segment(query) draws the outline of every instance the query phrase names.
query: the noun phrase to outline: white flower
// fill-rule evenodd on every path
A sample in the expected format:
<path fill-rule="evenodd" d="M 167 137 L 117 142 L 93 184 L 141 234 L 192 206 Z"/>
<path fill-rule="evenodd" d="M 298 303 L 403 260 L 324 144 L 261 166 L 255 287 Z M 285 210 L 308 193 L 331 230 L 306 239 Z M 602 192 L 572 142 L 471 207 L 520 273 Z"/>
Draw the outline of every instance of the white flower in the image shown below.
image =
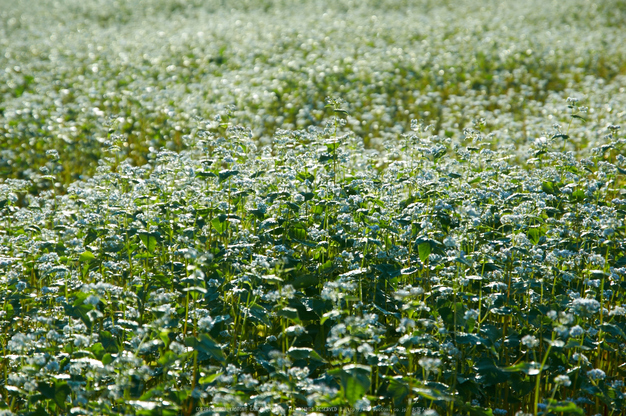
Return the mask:
<path fill-rule="evenodd" d="M 600 308 L 600 302 L 594 299 L 590 298 L 579 298 L 572 301 L 571 306 L 574 313 L 578 315 L 583 315 L 592 314 L 598 312 Z"/>
<path fill-rule="evenodd" d="M 89 295 L 84 301 L 85 304 L 96 305 L 100 302 L 100 298 L 98 296 L 94 295 Z"/>
<path fill-rule="evenodd" d="M 476 310 L 474 309 L 470 309 L 466 311 L 464 315 L 464 319 L 469 320 L 471 319 L 476 320 L 479 316 L 479 312 Z"/>
<path fill-rule="evenodd" d="M 57 160 L 60 158 L 57 150 L 53 149 L 51 149 L 46 151 L 46 155 L 49 159 L 53 160 Z"/>
<path fill-rule="evenodd" d="M 456 241 L 453 237 L 449 236 L 445 238 L 443 242 L 445 246 L 451 248 L 455 248 L 457 245 Z"/>
<path fill-rule="evenodd" d="M 583 328 L 578 325 L 577 325 L 573 327 L 572 327 L 569 332 L 570 332 L 570 336 L 574 337 L 578 337 L 584 334 L 584 332 Z"/>
<path fill-rule="evenodd" d="M 554 378 L 554 383 L 557 385 L 561 385 L 567 387 L 568 387 L 571 385 L 571 381 L 569 377 L 566 375 L 560 375 Z"/>
<path fill-rule="evenodd" d="M 587 376 L 588 376 L 590 380 L 595 381 L 599 380 L 603 380 L 606 376 L 605 372 L 600 369 L 596 368 L 591 370 L 587 371 Z"/>
<path fill-rule="evenodd" d="M 186 347 L 179 343 L 175 341 L 173 341 L 170 345 L 169 347 L 171 351 L 178 355 L 185 353 L 187 351 Z"/>
<path fill-rule="evenodd" d="M 539 342 L 535 336 L 530 335 L 526 335 L 521 339 L 521 343 L 527 347 L 532 349 L 533 348 L 537 347 L 539 344 Z"/>
<path fill-rule="evenodd" d="M 356 401 L 354 407 L 357 412 L 366 412 L 370 410 L 371 408 L 371 402 L 365 397 L 361 399 Z"/>
<path fill-rule="evenodd" d="M 30 346 L 30 340 L 28 336 L 21 333 L 16 333 L 7 344 L 7 348 L 12 351 L 20 351 Z"/>
<path fill-rule="evenodd" d="M 198 320 L 198 328 L 202 331 L 206 332 L 210 331 L 213 327 L 215 323 L 215 321 L 211 316 L 207 316 L 202 318 Z"/>
<path fill-rule="evenodd" d="M 295 336 L 299 336 L 306 332 L 305 328 L 303 326 L 299 325 L 294 325 L 285 329 L 285 333 L 286 335 Z"/>
<path fill-rule="evenodd" d="M 418 363 L 427 373 L 432 372 L 439 372 L 439 367 L 440 367 L 442 363 L 441 359 L 437 358 L 432 358 L 427 357 L 419 359 Z"/>

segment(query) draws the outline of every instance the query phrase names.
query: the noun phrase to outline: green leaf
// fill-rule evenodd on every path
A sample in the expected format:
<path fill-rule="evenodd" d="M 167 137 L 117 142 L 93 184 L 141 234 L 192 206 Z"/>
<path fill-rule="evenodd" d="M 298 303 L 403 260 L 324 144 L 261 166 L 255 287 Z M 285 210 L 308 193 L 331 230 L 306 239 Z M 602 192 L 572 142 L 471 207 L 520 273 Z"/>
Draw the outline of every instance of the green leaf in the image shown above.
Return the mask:
<path fill-rule="evenodd" d="M 450 400 L 450 397 L 446 395 L 442 390 L 441 392 L 438 388 L 426 387 L 428 388 L 422 387 L 414 387 L 413 390 L 414 393 L 428 400 Z M 432 383 L 432 382 L 428 384 L 437 384 L 441 385 L 440 383 Z M 446 387 L 448 386 L 442 385 Z"/>
<path fill-rule="evenodd" d="M 626 339 L 626 335 L 622 329 L 617 326 L 613 324 L 607 323 L 605 323 L 600 326 L 601 330 L 615 337 L 621 341 L 622 342 Z"/>
<path fill-rule="evenodd" d="M 6 320 L 12 318 L 15 313 L 15 311 L 14 306 L 8 303 L 4 306 L 3 310 L 7 313 L 4 315 L 4 319 Z"/>
<path fill-rule="evenodd" d="M 350 405 L 352 406 L 366 394 L 370 387 L 371 382 L 370 378 L 371 374 L 371 367 L 357 364 L 345 365 L 342 369 L 337 369 L 329 371 L 329 374 L 339 376 L 344 396 Z"/>
<path fill-rule="evenodd" d="M 331 160 L 333 160 L 333 158 L 330 154 L 326 153 L 322 153 L 324 154 L 321 154 L 318 160 L 320 163 L 324 163 L 327 162 Z"/>
<path fill-rule="evenodd" d="M 485 344 L 485 339 L 475 334 L 465 333 L 459 333 L 457 336 L 457 343 L 460 345 L 470 345 L 475 346 Z M 460 316 L 461 312 L 457 312 L 457 316 Z M 452 320 L 454 317 L 452 314 Z"/>
<path fill-rule="evenodd" d="M 245 309 L 246 315 L 254 322 L 263 324 L 266 326 L 271 326 L 271 322 L 269 318 L 269 314 L 268 310 L 261 306 L 255 303 L 251 305 L 248 309 Z"/>
<path fill-rule="evenodd" d="M 583 202 L 586 196 L 584 191 L 582 190 L 575 190 L 570 196 L 570 201 L 573 202 Z"/>
<path fill-rule="evenodd" d="M 276 312 L 276 316 L 281 316 L 287 318 L 291 320 L 298 320 L 298 313 L 296 309 L 295 308 L 287 307 L 283 307 L 282 309 Z"/>
<path fill-rule="evenodd" d="M 559 402 L 555 400 L 549 400 L 548 405 L 546 410 L 553 412 L 564 413 L 570 415 L 584 415 L 583 409 L 579 408 L 575 403 L 570 401 L 564 402 Z"/>
<path fill-rule="evenodd" d="M 496 365 L 493 359 L 487 356 L 483 356 L 483 357 L 479 359 L 474 368 L 477 374 L 481 376 L 484 385 L 487 386 L 493 385 L 505 382 L 509 380 L 510 376 L 509 372 L 505 371 Z"/>
<path fill-rule="evenodd" d="M 324 362 L 324 360 L 316 351 L 311 348 L 305 347 L 291 347 L 287 352 L 289 356 L 295 360 L 304 359 L 310 359 L 322 362 Z"/>
<path fill-rule="evenodd" d="M 443 147 L 438 149 L 437 150 L 433 155 L 433 160 L 437 160 L 444 156 L 447 152 L 447 148 Z"/>
<path fill-rule="evenodd" d="M 301 240 L 303 241 L 307 239 L 307 231 L 306 227 L 302 224 L 298 223 L 291 227 L 290 227 L 288 232 L 289 236 L 295 239 Z"/>
<path fill-rule="evenodd" d="M 67 383 L 68 382 L 60 381 L 53 384 L 49 384 L 44 382 L 38 382 L 38 391 L 45 397 L 54 401 L 61 409 L 66 410 L 66 400 L 67 396 L 71 394 L 71 389 Z"/>
<path fill-rule="evenodd" d="M 102 357 L 102 361 L 103 365 L 107 365 L 113 362 L 114 360 L 113 356 L 109 353 L 107 353 Z"/>
<path fill-rule="evenodd" d="M 565 134 L 561 134 L 563 133 L 559 134 L 554 134 L 556 135 L 552 136 L 552 139 L 559 138 L 561 138 L 565 140 L 569 139 L 569 136 Z"/>
<path fill-rule="evenodd" d="M 273 274 L 269 275 L 266 275 L 262 276 L 262 279 L 273 284 L 279 284 L 283 282 L 283 279 Z"/>
<path fill-rule="evenodd" d="M 538 366 L 536 362 L 529 362 L 523 361 L 518 363 L 501 369 L 502 371 L 511 372 L 522 372 L 529 375 L 534 375 L 538 374 Z"/>
<path fill-rule="evenodd" d="M 94 309 L 94 305 L 82 303 L 89 295 L 89 293 L 79 293 L 76 300 L 72 306 L 68 304 L 64 305 L 65 314 L 76 319 L 80 319 L 84 322 L 87 327 L 91 327 L 92 323 L 87 313 Z"/>
<path fill-rule="evenodd" d="M 86 246 L 90 244 L 95 241 L 98 237 L 98 233 L 93 229 L 89 229 L 87 235 L 84 240 L 83 244 Z"/>
<path fill-rule="evenodd" d="M 463 402 L 462 400 L 457 400 L 455 403 L 455 407 L 466 412 L 465 414 L 469 414 L 469 416 L 493 416 L 492 409 L 485 409 L 478 406 L 472 406 L 471 404 Z"/>
<path fill-rule="evenodd" d="M 210 171 L 198 171 L 200 172 L 196 172 L 196 177 L 206 178 L 211 177 L 216 177 L 218 176 L 214 173 Z"/>
<path fill-rule="evenodd" d="M 226 221 L 222 221 L 221 222 L 219 218 L 214 218 L 211 222 L 212 225 L 216 232 L 221 235 L 225 232 L 227 225 Z"/>
<path fill-rule="evenodd" d="M 297 213 L 298 211 L 299 213 L 300 208 L 301 207 L 296 204 L 291 202 L 286 202 L 287 207 L 292 211 Z"/>
<path fill-rule="evenodd" d="M 239 174 L 239 171 L 237 170 L 223 170 L 219 172 L 219 181 L 220 183 L 223 182 L 229 178 L 238 174 Z"/>
<path fill-rule="evenodd" d="M 410 392 L 408 384 L 403 381 L 400 376 L 396 376 L 390 380 L 386 390 L 387 396 L 392 398 L 394 403 L 394 407 L 400 407 Z"/>
<path fill-rule="evenodd" d="M 302 182 L 306 181 L 304 180 L 309 180 L 310 182 L 314 182 L 315 178 L 311 173 L 307 172 L 300 172 L 296 175 L 296 179 Z"/>
<path fill-rule="evenodd" d="M 141 232 L 140 231 L 139 236 L 143 244 L 148 251 L 148 252 L 153 253 L 155 249 L 157 244 L 157 240 L 156 236 L 152 233 L 145 232 Z"/>
<path fill-rule="evenodd" d="M 105 353 L 105 350 L 101 343 L 95 343 L 91 348 L 92 353 L 100 360 L 102 359 Z"/>
<path fill-rule="evenodd" d="M 297 277 L 292 281 L 290 281 L 293 287 L 297 289 L 311 287 L 319 284 L 320 277 L 314 274 L 307 274 L 305 275 L 301 275 Z"/>
<path fill-rule="evenodd" d="M 531 241 L 535 244 L 538 244 L 540 238 L 545 235 L 546 230 L 542 227 L 533 227 L 528 230 L 527 235 Z"/>
<path fill-rule="evenodd" d="M 418 249 L 419 257 L 423 264 L 424 263 L 425 263 L 429 257 L 431 253 L 431 249 L 430 244 L 431 243 L 425 242 L 418 245 Z"/>
<path fill-rule="evenodd" d="M 420 269 L 414 266 L 410 266 L 412 267 L 405 268 L 401 270 L 401 274 L 404 275 L 410 275 L 419 271 Z"/>
<path fill-rule="evenodd" d="M 558 190 L 553 182 L 549 181 L 546 181 L 542 183 L 542 189 L 545 193 L 550 194 L 555 194 Z"/>
<path fill-rule="evenodd" d="M 578 115 L 574 114 L 570 116 L 573 118 L 578 119 L 586 123 L 587 120 L 584 118 Z"/>
<path fill-rule="evenodd" d="M 333 139 L 331 139 L 325 142 L 327 150 L 330 154 L 334 154 L 334 153 L 338 147 L 339 149 L 340 144 L 339 142 Z"/>
<path fill-rule="evenodd" d="M 254 215 L 257 219 L 262 220 L 265 218 L 265 214 L 264 211 L 257 209 L 250 209 L 248 212 Z"/>
<path fill-rule="evenodd" d="M 210 356 L 215 359 L 221 363 L 226 363 L 226 358 L 222 350 L 218 344 L 207 334 L 200 334 L 198 338 L 192 337 L 187 337 L 185 340 L 185 344 L 193 348 L 194 350 L 202 352 Z"/>
<path fill-rule="evenodd" d="M 93 253 L 89 251 L 82 252 L 79 258 L 79 262 L 91 262 L 96 260 L 96 258 Z"/>
<path fill-rule="evenodd" d="M 162 367 L 166 368 L 170 367 L 175 364 L 179 359 L 180 361 L 180 356 L 171 351 L 166 351 L 166 352 L 162 354 L 160 358 L 157 361 Z"/>
<path fill-rule="evenodd" d="M 332 261 L 330 259 L 323 264 L 318 267 L 318 272 L 322 274 L 329 273 L 333 270 L 334 270 L 334 265 Z"/>
<path fill-rule="evenodd" d="M 201 378 L 200 378 L 199 382 L 202 384 L 208 384 L 213 382 L 218 376 L 222 375 L 222 372 L 217 372 Z"/>
<path fill-rule="evenodd" d="M 28 416 L 49 416 L 49 413 L 39 404 L 34 411 L 32 411 L 25 413 L 21 413 Z M 39 394 L 40 395 L 34 395 L 29 398 L 30 402 L 33 403 L 40 401 L 43 397 L 43 396 Z"/>
<path fill-rule="evenodd" d="M 116 339 L 109 331 L 101 331 L 99 335 L 99 340 L 102 345 L 107 352 L 116 354 L 119 351 Z"/>
<path fill-rule="evenodd" d="M 203 295 L 207 293 L 207 291 L 205 288 L 198 286 L 190 286 L 192 287 L 188 287 L 181 290 L 184 292 L 191 292 L 203 294 Z"/>

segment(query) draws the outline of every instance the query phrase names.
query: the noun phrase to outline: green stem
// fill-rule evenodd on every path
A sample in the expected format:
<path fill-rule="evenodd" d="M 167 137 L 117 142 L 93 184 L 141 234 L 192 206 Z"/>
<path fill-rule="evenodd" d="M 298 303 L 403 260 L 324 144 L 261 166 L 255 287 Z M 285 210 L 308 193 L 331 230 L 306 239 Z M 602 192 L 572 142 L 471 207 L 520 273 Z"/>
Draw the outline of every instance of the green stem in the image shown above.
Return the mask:
<path fill-rule="evenodd" d="M 534 403 L 534 415 L 537 416 L 538 414 L 538 410 L 539 396 L 541 380 L 541 374 L 546 363 L 551 349 L 553 344 L 551 343 L 546 351 L 537 375 L 536 376 L 535 394 Z M 554 341 L 554 333 L 553 331 L 551 340 Z"/>

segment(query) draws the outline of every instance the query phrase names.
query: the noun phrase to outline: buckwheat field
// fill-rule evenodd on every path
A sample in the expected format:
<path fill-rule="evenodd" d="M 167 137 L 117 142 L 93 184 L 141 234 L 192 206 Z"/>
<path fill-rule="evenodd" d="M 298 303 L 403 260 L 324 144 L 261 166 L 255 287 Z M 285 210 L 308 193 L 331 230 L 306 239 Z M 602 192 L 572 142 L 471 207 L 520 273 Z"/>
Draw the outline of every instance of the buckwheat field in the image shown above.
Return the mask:
<path fill-rule="evenodd" d="M 624 125 L 626 118 L 626 1 L 473 0 L 206 0 L 0 0 L 0 415 L 418 415 L 431 416 L 626 415 L 626 167 Z"/>

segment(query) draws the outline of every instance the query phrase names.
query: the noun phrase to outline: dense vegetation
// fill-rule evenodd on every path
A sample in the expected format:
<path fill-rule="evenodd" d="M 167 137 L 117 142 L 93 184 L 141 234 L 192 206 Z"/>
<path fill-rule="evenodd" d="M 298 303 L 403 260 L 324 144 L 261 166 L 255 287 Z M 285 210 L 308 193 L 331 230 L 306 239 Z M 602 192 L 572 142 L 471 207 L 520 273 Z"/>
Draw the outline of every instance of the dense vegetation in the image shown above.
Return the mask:
<path fill-rule="evenodd" d="M 42 1 L 0 1 L 0 251 L 0 414 L 263 414 L 544 415 L 621 414 L 625 413 L 626 315 L 625 139 L 619 125 L 626 115 L 625 4 L 620 1 L 522 2 L 420 1 L 305 2 L 275 1 Z"/>

